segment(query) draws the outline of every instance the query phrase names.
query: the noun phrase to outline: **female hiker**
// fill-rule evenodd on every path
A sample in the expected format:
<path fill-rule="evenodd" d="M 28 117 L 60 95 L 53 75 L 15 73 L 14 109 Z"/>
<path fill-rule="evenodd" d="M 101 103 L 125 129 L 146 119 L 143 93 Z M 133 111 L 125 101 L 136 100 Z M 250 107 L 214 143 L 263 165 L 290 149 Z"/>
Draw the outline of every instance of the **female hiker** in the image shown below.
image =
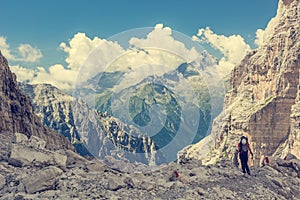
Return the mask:
<path fill-rule="evenodd" d="M 244 174 L 248 173 L 249 176 L 250 174 L 250 170 L 248 164 L 248 150 L 250 153 L 252 158 L 253 158 L 253 154 L 250 148 L 249 141 L 248 143 L 248 138 L 246 136 L 242 136 L 239 143 L 238 144 L 238 148 L 239 156 L 241 163 L 242 170 Z"/>

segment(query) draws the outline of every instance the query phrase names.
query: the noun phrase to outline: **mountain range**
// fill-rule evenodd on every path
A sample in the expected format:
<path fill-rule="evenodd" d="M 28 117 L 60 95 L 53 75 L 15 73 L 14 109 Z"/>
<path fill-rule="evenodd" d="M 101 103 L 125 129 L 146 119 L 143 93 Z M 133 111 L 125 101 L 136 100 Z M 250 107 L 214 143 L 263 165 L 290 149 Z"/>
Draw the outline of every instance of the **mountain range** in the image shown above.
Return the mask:
<path fill-rule="evenodd" d="M 225 92 L 225 81 L 219 77 L 216 69 L 217 61 L 209 54 L 204 50 L 197 59 L 190 63 L 182 63 L 176 68 L 163 73 L 162 75 L 152 75 L 147 76 L 143 73 L 144 78 L 140 81 L 135 82 L 127 85 L 122 85 L 128 77 L 128 72 L 124 71 L 114 71 L 102 72 L 78 87 L 75 91 L 81 95 L 78 96 L 88 103 L 90 107 L 94 108 L 101 113 L 107 113 L 119 119 L 126 124 L 137 127 L 144 135 L 151 138 L 157 146 L 157 150 L 161 152 L 168 161 L 172 161 L 176 160 L 176 153 L 189 144 L 198 142 L 210 132 L 212 119 L 220 113 L 222 109 L 222 104 Z"/>
<path fill-rule="evenodd" d="M 106 114 L 102 114 L 91 108 L 84 102 L 69 95 L 64 93 L 54 86 L 47 84 L 40 84 L 34 85 L 24 84 L 20 84 L 20 88 L 30 96 L 35 112 L 40 118 L 42 123 L 46 126 L 53 129 L 67 138 L 72 143 L 79 154 L 85 156 L 94 156 L 103 159 L 107 156 L 112 156 L 121 159 L 127 159 L 131 161 L 136 161 L 147 164 L 154 165 L 161 160 L 163 160 L 162 156 L 156 155 L 155 151 L 156 147 L 155 143 L 149 138 L 145 137 L 135 128 L 124 123 L 110 115 Z"/>

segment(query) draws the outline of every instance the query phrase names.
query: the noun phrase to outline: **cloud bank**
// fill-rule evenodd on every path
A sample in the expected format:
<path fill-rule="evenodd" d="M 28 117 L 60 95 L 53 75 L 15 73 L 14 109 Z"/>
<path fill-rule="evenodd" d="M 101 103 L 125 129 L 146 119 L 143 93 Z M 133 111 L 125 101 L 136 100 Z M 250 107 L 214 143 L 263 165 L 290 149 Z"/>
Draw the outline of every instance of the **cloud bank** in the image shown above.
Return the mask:
<path fill-rule="evenodd" d="M 26 81 L 32 84 L 43 83 L 49 83 L 61 89 L 72 89 L 77 80 L 85 80 L 94 76 L 99 72 L 104 71 L 112 71 L 121 70 L 129 72 L 127 75 L 132 79 L 133 74 L 136 78 L 136 81 L 140 81 L 147 76 L 152 75 L 161 75 L 162 73 L 173 69 L 183 62 L 187 61 L 191 61 L 195 59 L 199 56 L 198 52 L 193 48 L 188 49 L 183 43 L 173 38 L 171 28 L 159 24 L 144 38 L 133 37 L 128 41 L 130 48 L 126 49 L 120 46 L 118 42 L 103 39 L 96 37 L 90 38 L 84 33 L 77 33 L 67 42 L 62 42 L 59 47 L 67 54 L 66 60 L 67 66 L 59 64 L 51 66 L 47 69 L 38 66 L 36 70 L 27 69 L 21 66 L 12 66 L 12 70 L 17 74 L 19 81 Z M 125 87 L 128 83 L 134 84 L 135 83 L 126 81 L 122 85 Z M 146 70 L 137 70 L 142 66 Z"/>
<path fill-rule="evenodd" d="M 37 67 L 36 70 L 27 69 L 21 66 L 12 66 L 12 71 L 16 73 L 19 81 L 25 81 L 32 84 L 43 83 L 49 83 L 61 89 L 72 89 L 75 83 L 80 80 L 84 81 L 102 71 L 113 71 L 120 70 L 127 71 L 128 77 L 120 85 L 126 86 L 140 80 L 149 75 L 160 75 L 168 70 L 172 70 L 183 62 L 191 62 L 199 58 L 199 54 L 195 48 L 187 48 L 184 43 L 174 38 L 172 29 L 161 24 L 157 24 L 144 38 L 132 37 L 128 40 L 129 48 L 124 48 L 116 41 L 105 40 L 98 37 L 90 38 L 84 33 L 77 33 L 67 42 L 62 42 L 59 46 L 62 51 L 66 53 L 66 59 L 67 67 L 60 64 L 50 66 L 47 70 L 42 67 Z M 214 33 L 209 27 L 199 29 L 197 35 L 193 36 L 192 40 L 208 44 L 223 54 L 218 63 L 217 70 L 222 77 L 228 75 L 231 71 L 245 56 L 251 49 L 244 39 L 241 35 L 231 35 L 227 36 Z M 41 51 L 27 44 L 22 44 L 17 48 L 19 58 L 12 54 L 11 50 L 4 37 L 0 37 L 0 47 L 3 53 L 8 59 L 15 60 L 20 60 L 28 62 L 33 62 L 42 57 Z M 257 29 L 255 44 L 259 46 L 263 45 L 265 34 L 265 30 Z M 145 70 L 139 70 L 140 66 Z"/>

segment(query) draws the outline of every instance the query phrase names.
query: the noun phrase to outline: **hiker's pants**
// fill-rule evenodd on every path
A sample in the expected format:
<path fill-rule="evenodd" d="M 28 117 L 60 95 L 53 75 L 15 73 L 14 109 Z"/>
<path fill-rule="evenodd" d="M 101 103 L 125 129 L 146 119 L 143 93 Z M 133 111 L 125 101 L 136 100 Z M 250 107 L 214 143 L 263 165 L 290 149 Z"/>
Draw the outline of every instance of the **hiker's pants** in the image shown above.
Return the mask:
<path fill-rule="evenodd" d="M 243 173 L 247 173 L 246 172 L 250 175 L 250 170 L 248 164 L 248 152 L 246 152 L 242 151 L 241 153 L 240 151 L 240 157 L 242 169 Z"/>

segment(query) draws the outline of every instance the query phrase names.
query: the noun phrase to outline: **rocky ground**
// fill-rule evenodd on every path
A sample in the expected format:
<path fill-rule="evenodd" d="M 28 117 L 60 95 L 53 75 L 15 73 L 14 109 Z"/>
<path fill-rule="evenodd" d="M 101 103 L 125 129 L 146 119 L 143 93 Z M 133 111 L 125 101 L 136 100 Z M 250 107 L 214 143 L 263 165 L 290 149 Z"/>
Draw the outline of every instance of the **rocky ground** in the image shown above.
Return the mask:
<path fill-rule="evenodd" d="M 132 165 L 125 162 L 119 163 L 109 159 L 105 161 L 88 160 L 69 150 L 53 152 L 45 149 L 45 142 L 37 137 L 32 137 L 28 140 L 24 134 L 10 134 L 0 133 L 0 140 L 1 144 L 0 151 L 0 199 L 14 200 L 29 199 L 145 199 L 300 199 L 300 161 L 292 157 L 285 160 L 276 160 L 269 166 L 251 168 L 252 176 L 244 176 L 239 169 L 232 165 L 231 161 L 223 161 L 214 165 L 205 166 L 196 160 L 185 160 L 181 164 L 173 163 L 167 165 L 154 167 L 150 169 L 138 164 Z M 123 172 L 117 168 L 121 166 L 128 172 Z M 103 162 L 110 162 L 109 166 Z M 175 171 L 179 172 L 177 178 Z"/>

